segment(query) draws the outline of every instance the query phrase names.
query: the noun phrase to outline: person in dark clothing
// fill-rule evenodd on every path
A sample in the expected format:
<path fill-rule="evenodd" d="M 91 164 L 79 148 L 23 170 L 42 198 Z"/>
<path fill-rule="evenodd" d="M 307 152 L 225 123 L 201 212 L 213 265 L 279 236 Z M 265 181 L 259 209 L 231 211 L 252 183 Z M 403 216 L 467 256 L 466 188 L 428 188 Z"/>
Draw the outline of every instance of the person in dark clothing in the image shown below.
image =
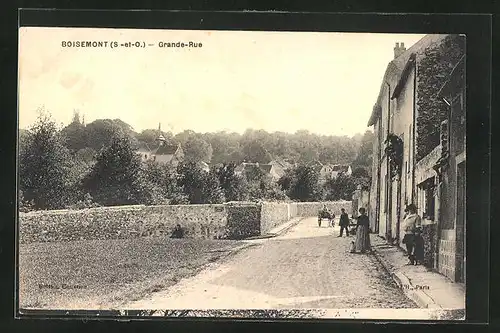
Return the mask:
<path fill-rule="evenodd" d="M 360 208 L 359 211 L 360 215 L 357 218 L 356 239 L 351 250 L 354 253 L 358 252 L 360 253 L 371 252 L 371 246 L 369 232 L 369 219 L 366 213 L 366 208 Z"/>
<path fill-rule="evenodd" d="M 177 224 L 173 231 L 171 237 L 169 238 L 175 238 L 179 239 L 184 237 L 184 231 L 180 224 Z"/>
<path fill-rule="evenodd" d="M 340 235 L 337 237 L 342 237 L 345 228 L 346 236 L 349 236 L 349 232 L 348 228 L 350 220 L 349 222 L 349 218 L 347 213 L 346 213 L 344 208 L 342 208 L 341 211 L 340 219 L 339 223 L 340 229 Z"/>
<path fill-rule="evenodd" d="M 417 229 L 415 230 L 414 239 L 414 245 L 413 252 L 415 261 L 415 265 L 420 265 L 424 264 L 424 239 L 422 236 L 422 231 L 421 229 Z"/>

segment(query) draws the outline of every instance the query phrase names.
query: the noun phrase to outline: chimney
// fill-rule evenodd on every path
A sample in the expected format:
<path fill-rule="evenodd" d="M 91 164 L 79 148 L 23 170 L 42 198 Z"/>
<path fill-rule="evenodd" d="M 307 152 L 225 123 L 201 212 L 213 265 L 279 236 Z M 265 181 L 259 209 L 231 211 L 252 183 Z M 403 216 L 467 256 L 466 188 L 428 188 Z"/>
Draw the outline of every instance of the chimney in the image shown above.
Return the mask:
<path fill-rule="evenodd" d="M 402 41 L 400 45 L 400 43 L 396 43 L 394 49 L 394 59 L 395 59 L 400 56 L 400 55 L 406 51 L 406 49 L 403 42 Z"/>

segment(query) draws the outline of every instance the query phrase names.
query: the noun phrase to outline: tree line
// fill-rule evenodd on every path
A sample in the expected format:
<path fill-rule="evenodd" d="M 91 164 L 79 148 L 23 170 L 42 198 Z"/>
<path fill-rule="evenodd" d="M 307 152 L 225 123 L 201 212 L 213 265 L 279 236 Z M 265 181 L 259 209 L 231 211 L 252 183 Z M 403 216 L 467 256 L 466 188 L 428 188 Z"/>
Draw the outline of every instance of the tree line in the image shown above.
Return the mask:
<path fill-rule="evenodd" d="M 303 131 L 291 134 L 249 130 L 242 134 L 222 132 L 200 134 L 189 130 L 174 135 L 169 132 L 161 132 L 169 144 L 181 144 L 185 154 L 185 160 L 176 167 L 151 161 L 142 162 L 136 152 L 139 145 L 146 144 L 153 148 L 157 145 L 158 130 L 146 130 L 136 134 L 131 126 L 120 120 L 101 119 L 85 125 L 76 112 L 70 125 L 59 128 L 48 112 L 41 111 L 37 120 L 28 130 L 20 130 L 19 147 L 19 198 L 20 208 L 25 211 L 43 209 L 79 208 L 133 204 L 188 204 L 221 203 L 231 201 L 264 200 L 287 200 L 308 201 L 349 199 L 357 185 L 369 186 L 370 146 L 370 132 L 352 138 L 320 136 Z M 236 166 L 243 161 L 266 163 L 276 158 L 285 159 L 296 165 L 277 182 L 257 167 L 242 175 L 235 173 Z M 354 163 L 356 167 L 352 177 L 341 176 L 320 181 L 319 169 L 308 163 L 315 160 Z M 211 163 L 209 172 L 204 171 L 199 164 L 199 160 Z"/>

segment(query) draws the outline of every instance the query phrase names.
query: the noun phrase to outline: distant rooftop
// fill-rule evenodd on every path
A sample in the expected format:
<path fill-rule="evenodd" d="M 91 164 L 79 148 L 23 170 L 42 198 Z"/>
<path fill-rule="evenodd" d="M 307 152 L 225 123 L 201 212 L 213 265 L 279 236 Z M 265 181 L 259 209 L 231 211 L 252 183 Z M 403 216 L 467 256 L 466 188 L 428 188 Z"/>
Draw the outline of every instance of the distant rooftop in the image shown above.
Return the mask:
<path fill-rule="evenodd" d="M 179 148 L 178 145 L 174 145 L 164 144 L 160 146 L 155 152 L 156 155 L 174 155 L 178 149 Z"/>

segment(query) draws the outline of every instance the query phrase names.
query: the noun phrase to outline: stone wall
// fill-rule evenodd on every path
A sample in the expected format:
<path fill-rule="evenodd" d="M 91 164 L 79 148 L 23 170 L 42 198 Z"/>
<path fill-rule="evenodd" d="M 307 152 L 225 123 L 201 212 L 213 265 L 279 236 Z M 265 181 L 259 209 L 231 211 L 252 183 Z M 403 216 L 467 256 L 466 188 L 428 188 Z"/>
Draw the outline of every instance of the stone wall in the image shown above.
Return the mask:
<path fill-rule="evenodd" d="M 169 235 L 176 224 L 180 224 L 186 229 L 186 237 L 193 238 L 223 238 L 226 232 L 227 216 L 225 205 L 166 205 L 164 206 L 133 206 L 103 207 L 79 210 L 42 211 L 19 214 L 20 243 L 81 240 L 133 238 L 135 237 Z"/>
<path fill-rule="evenodd" d="M 323 205 L 326 205 L 328 209 L 334 213 L 338 217 L 340 213 L 341 208 L 344 208 L 348 213 L 351 208 L 351 204 L 352 205 L 351 201 L 338 201 L 336 202 L 303 202 L 297 203 L 297 216 L 303 217 L 318 216 L 318 212 L 323 208 Z"/>
<path fill-rule="evenodd" d="M 104 207 L 76 210 L 41 211 L 26 213 L 19 213 L 19 243 L 109 239 L 122 239 L 149 236 L 169 236 L 176 224 L 180 224 L 186 231 L 185 238 L 193 238 L 224 239 L 222 238 L 240 239 L 264 234 L 295 217 L 317 216 L 319 210 L 323 207 L 323 203 L 247 203 L 238 202 L 214 205 L 194 205 L 130 206 Z M 326 202 L 327 206 L 338 216 L 342 207 L 349 209 L 350 201 L 342 202 Z"/>
<path fill-rule="evenodd" d="M 227 238 L 232 239 L 243 239 L 249 237 L 261 235 L 261 213 L 262 205 L 254 203 L 232 203 L 226 205 L 227 217 Z"/>
<path fill-rule="evenodd" d="M 283 203 L 270 203 L 263 203 L 262 206 L 261 213 L 260 230 L 261 234 L 268 233 L 271 229 L 284 223 L 288 221 L 292 218 L 296 216 L 296 208 L 294 213 L 290 211 L 290 206 L 295 204 Z M 295 215 L 292 214 L 295 213 Z"/>
<path fill-rule="evenodd" d="M 298 208 L 297 203 L 288 203 L 288 212 L 289 218 L 293 218 L 299 216 L 298 213 Z"/>
<path fill-rule="evenodd" d="M 441 236 L 439 242 L 439 252 L 438 271 L 442 274 L 453 280 L 455 280 L 456 251 L 455 250 L 456 241 L 455 238 L 454 230 L 441 230 Z"/>
<path fill-rule="evenodd" d="M 435 249 L 436 241 L 436 224 L 435 223 L 431 224 L 422 224 L 422 234 L 424 241 L 424 265 L 429 268 L 434 268 L 436 248 Z"/>

